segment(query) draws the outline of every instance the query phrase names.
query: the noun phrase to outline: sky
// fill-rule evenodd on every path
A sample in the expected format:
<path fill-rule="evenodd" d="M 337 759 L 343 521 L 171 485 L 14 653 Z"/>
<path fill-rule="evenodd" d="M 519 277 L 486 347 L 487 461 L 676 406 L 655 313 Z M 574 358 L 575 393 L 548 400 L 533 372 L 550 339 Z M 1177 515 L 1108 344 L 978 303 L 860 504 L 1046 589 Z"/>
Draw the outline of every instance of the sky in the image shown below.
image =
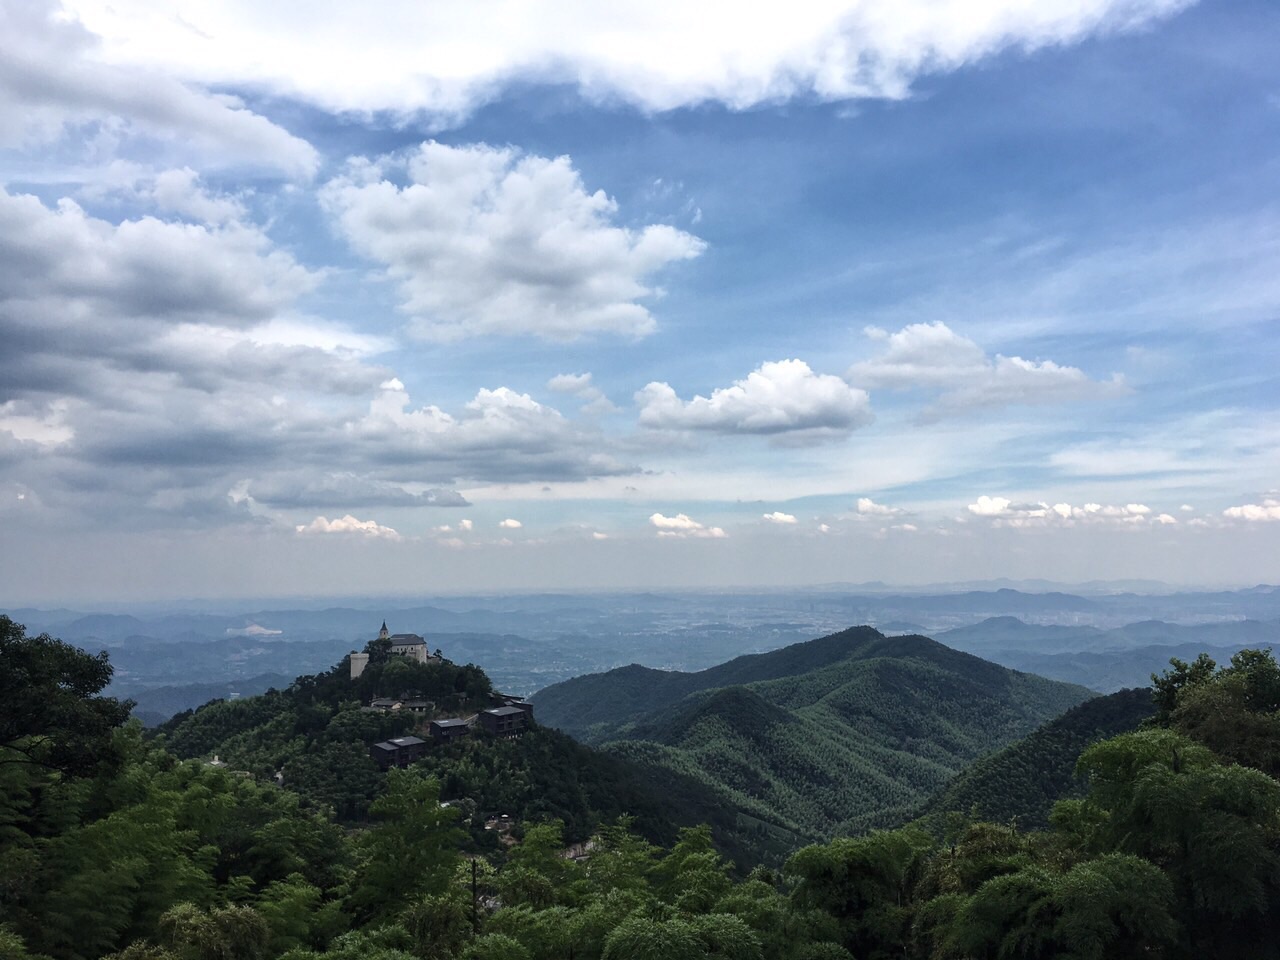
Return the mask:
<path fill-rule="evenodd" d="M 797 0 L 787 5 L 519 0 L 361 5 L 235 0 L 0 0 L 0 601 L 12 605 L 100 600 L 789 585 L 1040 577 L 1070 582 L 1137 577 L 1213 586 L 1280 582 L 1280 5 L 1258 0 Z"/>

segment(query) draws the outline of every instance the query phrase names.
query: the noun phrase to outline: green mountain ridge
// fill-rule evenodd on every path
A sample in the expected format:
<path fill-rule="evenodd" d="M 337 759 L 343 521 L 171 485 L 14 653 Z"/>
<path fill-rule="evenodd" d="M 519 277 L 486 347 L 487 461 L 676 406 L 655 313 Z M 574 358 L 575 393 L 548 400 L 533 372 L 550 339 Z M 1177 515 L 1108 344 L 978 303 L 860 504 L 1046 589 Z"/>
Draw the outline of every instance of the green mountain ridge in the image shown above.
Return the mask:
<path fill-rule="evenodd" d="M 632 666 L 551 686 L 533 697 L 541 722 L 558 727 L 646 769 L 651 780 L 676 774 L 695 776 L 732 806 L 754 819 L 741 830 L 816 838 L 898 824 L 972 760 L 1032 732 L 1041 724 L 1094 695 L 1091 690 L 1012 671 L 919 636 L 886 637 L 870 627 L 859 627 L 769 653 L 745 656 L 697 673 L 667 672 Z"/>

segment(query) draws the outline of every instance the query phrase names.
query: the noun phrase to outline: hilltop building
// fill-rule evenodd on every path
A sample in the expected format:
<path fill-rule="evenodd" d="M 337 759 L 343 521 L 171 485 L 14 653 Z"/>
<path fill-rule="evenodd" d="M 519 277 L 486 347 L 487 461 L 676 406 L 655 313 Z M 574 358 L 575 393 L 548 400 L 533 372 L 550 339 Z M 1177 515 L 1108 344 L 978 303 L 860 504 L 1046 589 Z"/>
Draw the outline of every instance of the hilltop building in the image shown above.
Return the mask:
<path fill-rule="evenodd" d="M 385 619 L 378 636 L 378 640 L 388 640 L 391 644 L 391 654 L 401 656 L 422 664 L 439 663 L 441 658 L 431 654 L 428 650 L 425 639 L 418 634 L 390 634 Z M 350 679 L 356 679 L 362 674 L 368 663 L 369 654 L 354 652 L 350 653 Z"/>

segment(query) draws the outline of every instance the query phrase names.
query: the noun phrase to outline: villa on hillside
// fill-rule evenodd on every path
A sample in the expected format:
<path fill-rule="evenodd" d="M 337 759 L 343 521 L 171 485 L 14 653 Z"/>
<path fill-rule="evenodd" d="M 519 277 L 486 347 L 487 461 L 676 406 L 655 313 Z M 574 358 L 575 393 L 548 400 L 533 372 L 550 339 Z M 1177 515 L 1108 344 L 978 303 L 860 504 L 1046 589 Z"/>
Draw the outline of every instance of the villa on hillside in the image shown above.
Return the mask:
<path fill-rule="evenodd" d="M 503 737 L 517 736 L 529 729 L 532 718 L 532 705 L 522 702 L 518 705 L 506 705 L 481 711 L 478 717 L 481 727 L 488 733 Z"/>
<path fill-rule="evenodd" d="M 421 664 L 440 663 L 442 658 L 432 654 L 428 650 L 425 639 L 420 635 L 408 633 L 398 634 L 390 634 L 385 619 L 378 635 L 378 640 L 390 640 L 390 653 L 397 656 L 401 656 Z M 351 679 L 355 679 L 362 675 L 369 661 L 369 654 L 352 651 L 349 657 Z"/>
<path fill-rule="evenodd" d="M 405 736 L 374 744 L 370 749 L 370 754 L 381 769 L 386 770 L 393 766 L 404 767 L 421 758 L 426 753 L 427 741 L 414 736 Z"/>

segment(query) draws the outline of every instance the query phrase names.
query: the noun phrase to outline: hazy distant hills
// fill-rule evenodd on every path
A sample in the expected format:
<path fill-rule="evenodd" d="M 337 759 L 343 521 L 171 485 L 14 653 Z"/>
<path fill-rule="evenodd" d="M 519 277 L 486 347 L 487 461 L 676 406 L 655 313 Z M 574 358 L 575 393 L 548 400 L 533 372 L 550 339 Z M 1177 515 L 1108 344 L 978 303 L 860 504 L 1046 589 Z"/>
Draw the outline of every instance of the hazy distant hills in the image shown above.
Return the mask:
<path fill-rule="evenodd" d="M 1167 669 L 1171 656 L 1191 660 L 1203 651 L 1223 663 L 1242 647 L 1280 648 L 1280 621 L 1239 620 L 1185 625 L 1149 620 L 1107 630 L 1096 627 L 1028 624 L 1012 617 L 1000 617 L 937 634 L 938 641 L 1008 667 L 1082 685 L 1103 693 L 1150 684 L 1151 675 Z"/>
<path fill-rule="evenodd" d="M 560 728 L 650 770 L 655 780 L 674 773 L 698 777 L 751 819 L 743 829 L 783 829 L 803 839 L 899 822 L 971 760 L 1020 738 L 1092 695 L 1086 689 L 1012 671 L 919 636 L 889 637 L 864 626 L 760 655 L 742 657 L 697 673 L 664 672 L 633 666 L 555 684 L 533 697 L 540 722 Z"/>
<path fill-rule="evenodd" d="M 1193 656 L 1204 648 L 1222 659 L 1241 646 L 1278 642 L 1280 588 L 1264 585 L 1236 591 L 1181 591 L 1163 584 L 1126 581 L 1069 586 L 1043 581 L 994 581 L 902 589 L 878 583 L 770 591 L 599 593 L 382 599 L 350 598 L 320 602 L 220 604 L 200 610 L 112 608 L 106 611 L 9 607 L 4 610 L 31 633 L 48 632 L 91 651 L 110 650 L 119 688 L 139 697 L 145 689 L 228 683 L 233 691 L 261 674 L 300 675 L 321 670 L 374 636 L 384 617 L 393 630 L 420 633 L 456 661 L 480 663 L 501 689 L 524 695 L 566 679 L 636 663 L 661 671 L 697 671 L 742 655 L 771 651 L 841 630 L 849 623 L 869 623 L 887 634 L 925 635 L 1009 667 L 1085 685 L 1102 692 L 1148 683 L 1151 672 L 1163 669 L 1170 655 Z"/>
<path fill-rule="evenodd" d="M 974 762 L 944 787 L 921 808 L 920 815 L 933 820 L 948 812 L 977 813 L 975 818 L 1004 823 L 1016 817 L 1023 828 L 1044 828 L 1050 811 L 1056 800 L 1083 793 L 1083 785 L 1075 776 L 1075 765 L 1081 753 L 1092 743 L 1136 729 L 1154 710 L 1150 688 L 1130 689 L 1085 701 L 1045 724 L 1030 735 Z"/>

